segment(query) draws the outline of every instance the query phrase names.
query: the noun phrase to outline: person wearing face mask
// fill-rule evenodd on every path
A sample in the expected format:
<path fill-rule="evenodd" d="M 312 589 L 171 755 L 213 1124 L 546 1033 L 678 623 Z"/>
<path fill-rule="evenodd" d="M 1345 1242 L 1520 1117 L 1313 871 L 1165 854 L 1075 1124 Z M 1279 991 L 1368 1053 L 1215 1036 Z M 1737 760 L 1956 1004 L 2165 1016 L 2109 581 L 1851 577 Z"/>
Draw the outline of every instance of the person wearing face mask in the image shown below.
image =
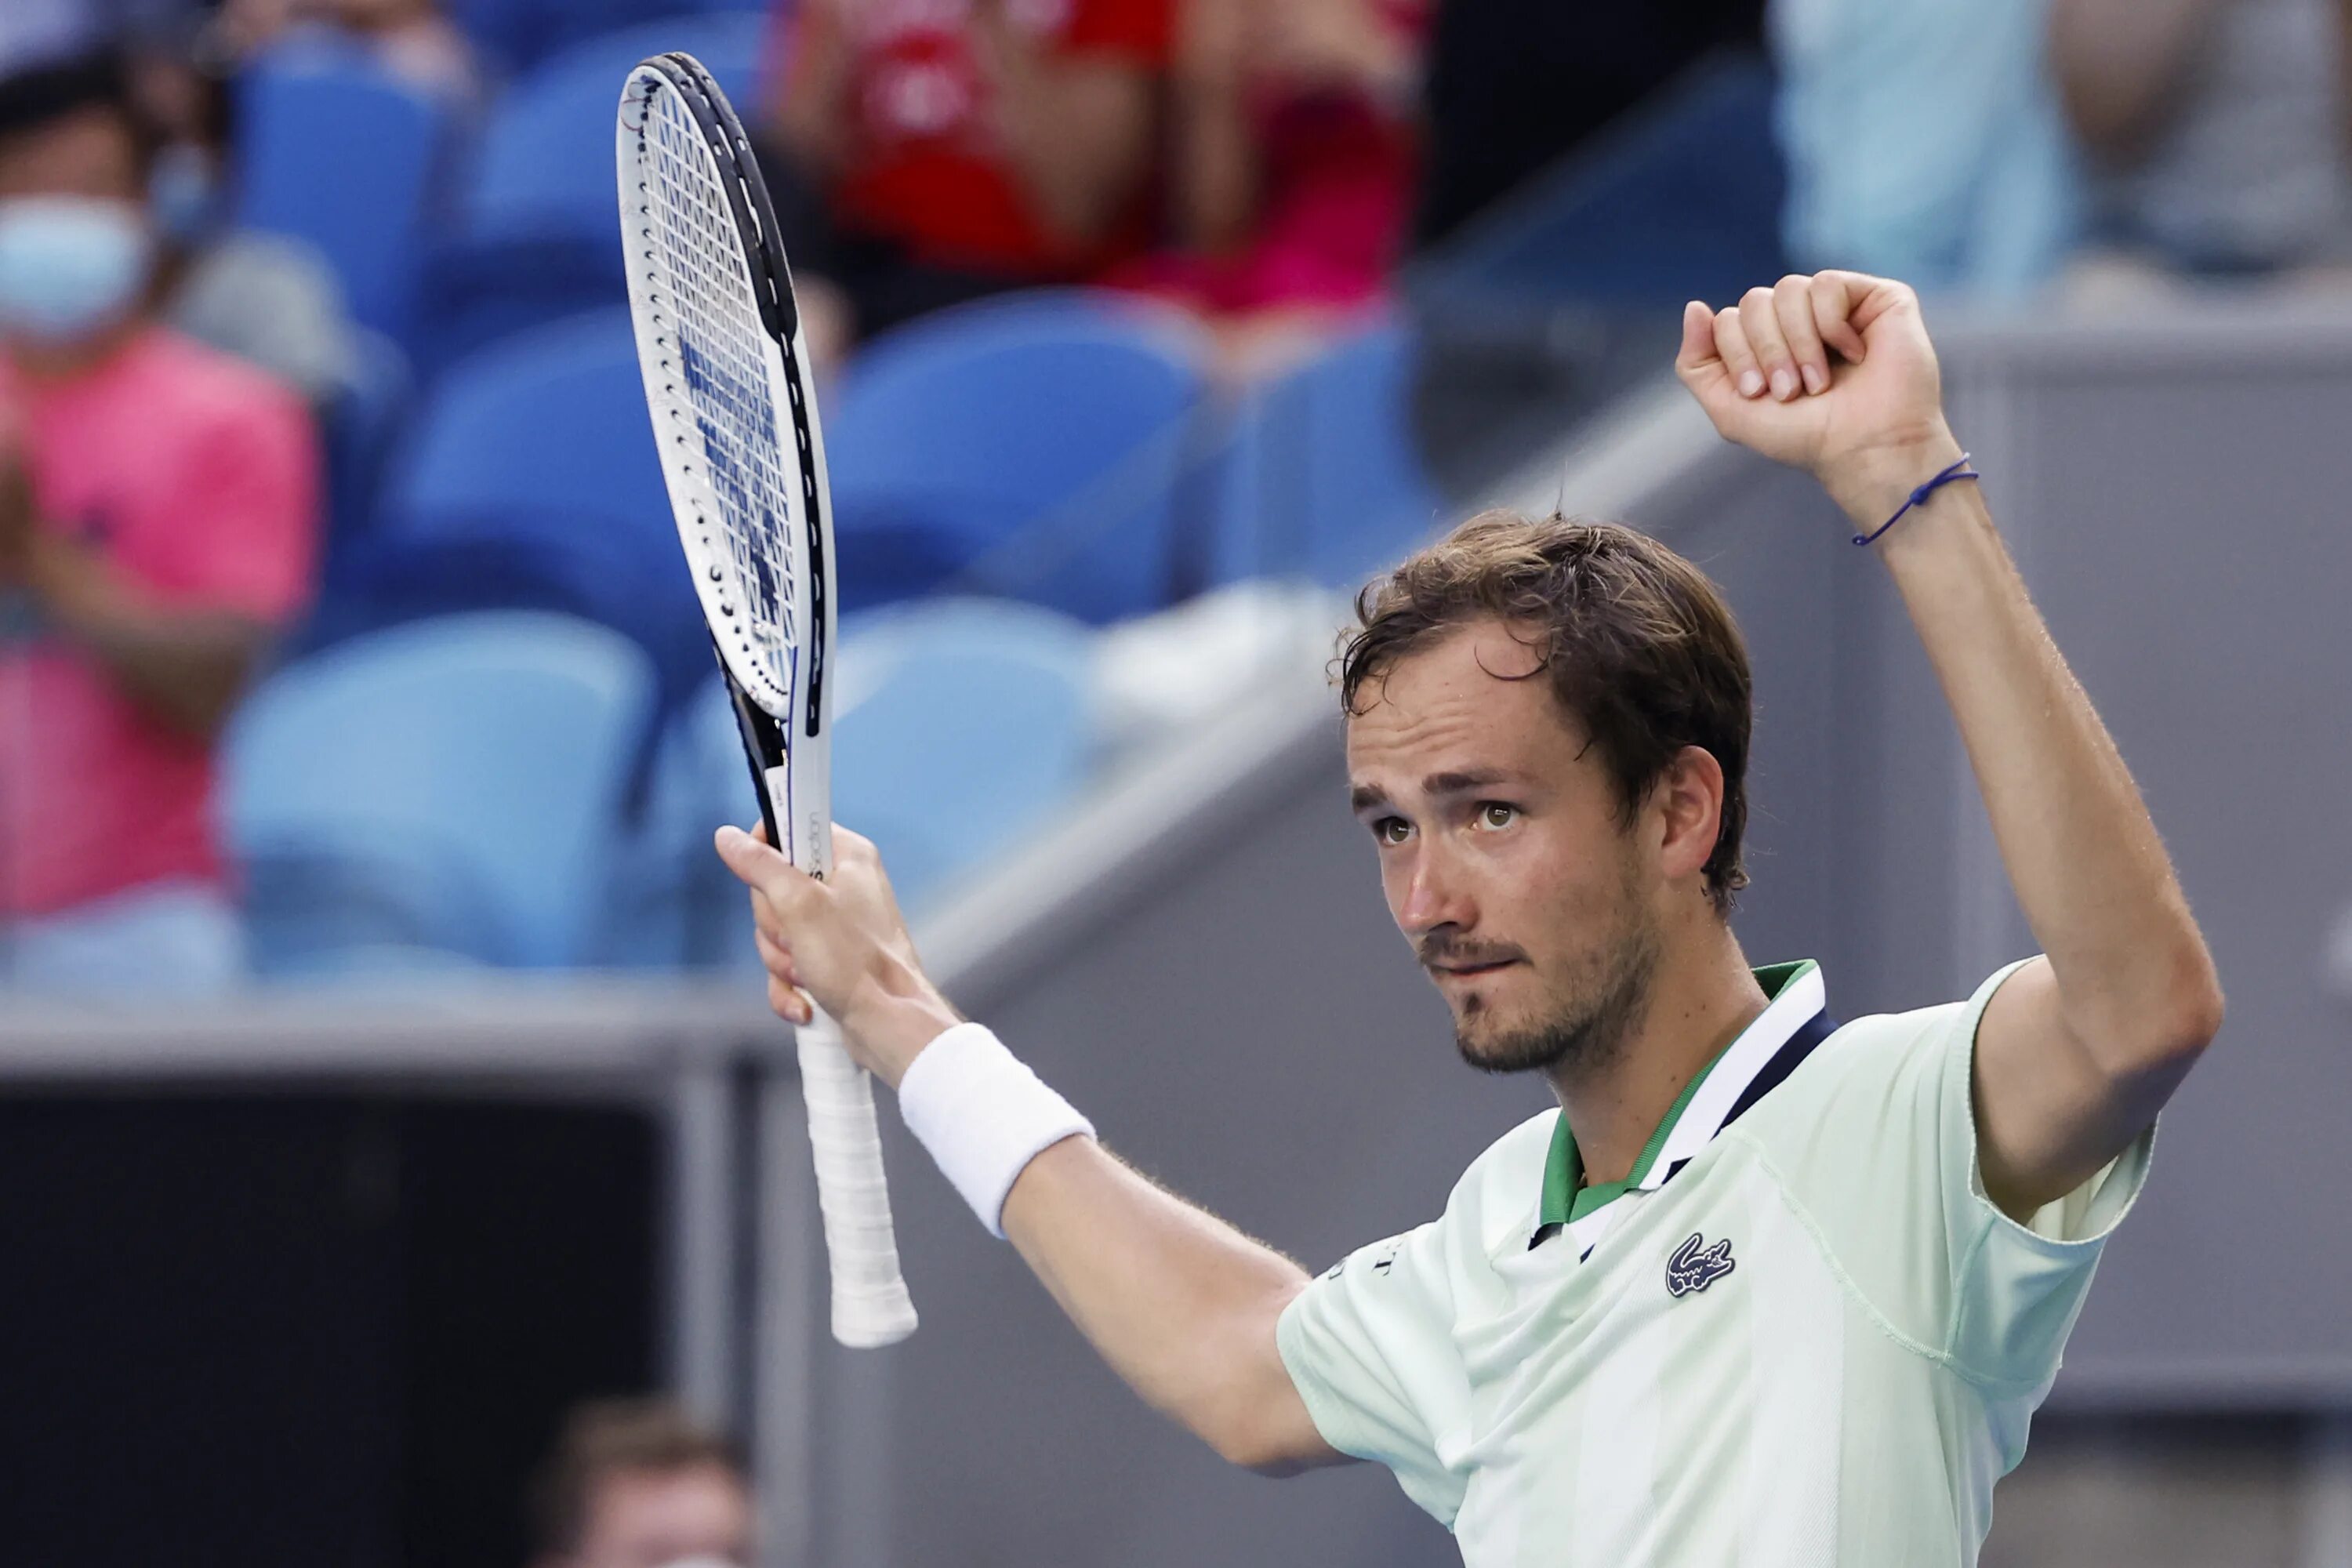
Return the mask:
<path fill-rule="evenodd" d="M 571 1412 L 537 1480 L 532 1499 L 538 1548 L 534 1568 L 748 1568 L 753 1562 L 753 1507 L 740 1459 L 731 1445 L 666 1399 L 642 1398 L 590 1401 Z"/>
<path fill-rule="evenodd" d="M 0 592 L 10 603 L 0 641 L 0 985 L 179 997 L 224 990 L 240 978 L 240 934 L 213 811 L 215 741 L 276 627 L 301 607 L 312 575 L 318 482 L 315 433 L 301 400 L 267 376 L 159 324 L 153 308 L 158 243 L 147 205 L 152 144 L 118 61 L 107 57 L 38 68 L 0 80 Z"/>

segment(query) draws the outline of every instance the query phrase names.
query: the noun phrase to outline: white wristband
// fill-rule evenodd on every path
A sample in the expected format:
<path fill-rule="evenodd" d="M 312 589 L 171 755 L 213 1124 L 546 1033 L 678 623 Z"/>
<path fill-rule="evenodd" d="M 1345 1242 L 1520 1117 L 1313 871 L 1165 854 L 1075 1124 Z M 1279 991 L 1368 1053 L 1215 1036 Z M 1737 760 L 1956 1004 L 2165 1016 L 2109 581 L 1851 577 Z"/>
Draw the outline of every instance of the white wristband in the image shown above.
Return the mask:
<path fill-rule="evenodd" d="M 1002 1209 L 1013 1184 L 1028 1163 L 1045 1149 L 1074 1135 L 1095 1136 L 1093 1125 L 1007 1049 L 985 1026 L 967 1022 L 943 1032 L 918 1055 L 898 1085 L 898 1104 L 906 1123 L 991 1233 L 1002 1239 Z"/>

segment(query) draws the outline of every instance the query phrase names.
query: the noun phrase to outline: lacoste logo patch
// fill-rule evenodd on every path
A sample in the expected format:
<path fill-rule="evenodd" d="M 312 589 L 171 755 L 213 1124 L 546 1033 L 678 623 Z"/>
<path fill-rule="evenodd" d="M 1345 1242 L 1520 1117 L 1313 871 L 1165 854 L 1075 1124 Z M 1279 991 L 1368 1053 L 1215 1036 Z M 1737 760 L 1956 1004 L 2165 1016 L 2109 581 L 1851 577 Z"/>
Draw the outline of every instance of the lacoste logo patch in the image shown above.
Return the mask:
<path fill-rule="evenodd" d="M 1678 1298 L 1705 1289 L 1717 1280 L 1733 1272 L 1737 1266 L 1731 1255 L 1732 1241 L 1727 1238 L 1706 1247 L 1702 1235 L 1695 1232 L 1679 1246 L 1667 1263 L 1665 1279 L 1670 1297 Z"/>

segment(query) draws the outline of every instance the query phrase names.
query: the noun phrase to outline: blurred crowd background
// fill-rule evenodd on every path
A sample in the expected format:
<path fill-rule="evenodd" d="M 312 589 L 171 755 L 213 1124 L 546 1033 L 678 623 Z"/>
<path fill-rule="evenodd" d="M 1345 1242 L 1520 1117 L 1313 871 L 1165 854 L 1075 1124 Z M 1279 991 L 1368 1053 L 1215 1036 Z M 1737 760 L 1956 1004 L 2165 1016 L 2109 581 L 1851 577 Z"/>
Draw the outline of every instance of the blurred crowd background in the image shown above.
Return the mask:
<path fill-rule="evenodd" d="M 794 0 L 766 9 L 708 0 L 9 0 L 0 46 L 0 985 L 191 996 L 263 978 L 443 968 L 713 965 L 749 953 L 701 835 L 747 805 L 632 380 L 608 144 L 618 80 L 642 54 L 680 47 L 706 60 L 755 126 L 823 364 L 850 650 L 841 746 L 843 814 L 882 842 L 912 905 L 953 888 L 1105 774 L 1231 699 L 1265 647 L 1327 629 L 1328 601 L 1661 363 L 1679 301 L 1831 264 L 1903 276 L 1937 300 L 2134 310 L 2200 287 L 2326 289 L 2347 275 L 2346 58 L 2334 0 L 1680 0 L 1645 6 L 1408 0 Z"/>
<path fill-rule="evenodd" d="M 709 834 L 754 809 L 651 447 L 624 291 L 612 149 L 621 81 L 644 55 L 683 48 L 711 68 L 753 131 L 819 361 L 844 595 L 836 815 L 878 840 L 919 933 L 950 914 L 965 950 L 1000 916 L 971 902 L 1029 847 L 1320 664 L 1350 592 L 1383 563 L 1613 421 L 1667 372 L 1681 305 L 1828 266 L 1909 279 L 1937 325 L 2328 320 L 2352 310 L 2352 5 L 2344 0 L 0 0 L 0 1408 L 1 1562 L 123 1561 L 468 1563 L 750 1563 L 755 1491 L 772 1561 L 889 1562 L 777 1491 L 814 1474 L 845 1518 L 877 1447 L 896 1446 L 978 1564 L 1041 1510 L 1140 1521 L 1118 1563 L 1184 1562 L 1192 1492 L 1050 1481 L 1050 1422 L 926 1408 L 946 1373 L 1069 1396 L 1049 1324 L 926 1327 L 921 1377 L 831 1369 L 748 1394 L 753 1290 L 696 1271 L 753 1233 L 774 1063 L 619 1054 L 620 1033 L 671 1045 L 728 1035 L 597 985 L 757 995 L 749 921 Z M 2257 1389 L 2217 1352 L 2181 1420 L 2063 1415 L 2001 1506 L 2041 1541 L 2137 1540 L 2116 1563 L 2352 1563 L 2352 1438 L 2313 1415 L 2333 1362 Z M 2253 668 L 2267 632 L 2230 557 L 2294 563 L 2314 519 L 2264 514 L 2254 468 L 2190 551 L 2218 584 L 2178 620 L 2067 643 L 2102 703 L 2158 682 L 2209 600 Z M 1204 1111 L 1150 1061 L 1042 1063 L 1128 1138 L 1192 1139 L 1179 1184 L 1216 1181 L 1360 1140 L 1319 1125 L 1248 1137 L 1250 1108 Z M 2341 367 L 2274 326 L 2278 376 L 2189 406 L 2119 402 L 2063 428 L 2113 440 L 2071 496 L 2126 512 L 2140 414 L 2244 438 Z M 1868 665 L 1884 627 L 1793 566 L 1778 602 L 1733 582 L 1764 672 Z M 2326 1109 L 2259 1057 L 2173 1155 L 2210 1195 L 2221 1143 L 2278 1166 L 2323 1152 L 2272 1120 Z M 1816 801 L 1784 787 L 1760 826 L 1799 846 L 1766 877 L 1875 921 L 1901 858 L 1804 860 Z M 2340 1339 L 2339 1249 L 2310 1237 L 2210 1307 L 2217 1346 L 2244 1301 Z M 2170 564 L 2091 529 L 2026 560 L 2037 591 L 2140 606 Z M 942 1221 L 908 1253 L 926 1302 L 950 1289 L 1017 1319 L 1035 1294 Z M 2319 941 L 2210 918 L 2225 857 L 2183 855 L 2246 1032 L 2245 952 Z M 753 1476 L 729 1441 L 750 1405 L 903 1414 L 763 1448 Z M 1328 1562 L 1444 1561 L 1415 1522 L 1352 1504 L 1312 1517 L 1367 1521 Z M 2278 686 L 2234 714 L 2303 746 L 2352 726 Z M 1234 1009 L 1321 1028 L 1306 964 L 1234 993 Z M 1409 1203 L 1450 1156 L 1435 1131 L 1354 1181 Z M 1301 1181 L 1279 1244 L 1349 1215 L 1338 1178 Z M 463 1094 L 349 1084 L 484 1052 Z M 1120 1399 L 1086 1457 L 1160 1453 Z M 1066 1009 L 1091 1024 L 1180 1002 L 1143 985 Z M 2149 1221 L 2158 1279 L 2199 1278 L 2206 1255 Z M 1922 750 L 1885 774 L 1922 797 L 1961 773 Z M 368 1032 L 383 997 L 488 996 Z M 1306 1104 L 1360 1039 L 1286 1067 Z M 677 1080 L 615 1110 L 613 1083 L 650 1062 Z M 1228 903 L 1192 912 L 1204 944 L 1255 931 Z M 2253 746 L 2234 765 L 2284 791 L 2298 763 Z M 2301 587 L 2341 597 L 2341 552 L 2317 552 Z M 507 1095 L 574 1039 L 591 1065 Z M 1980 422 L 2015 432 L 2055 407 L 2021 396 Z M 1811 735 L 1802 701 L 1773 699 L 1766 731 Z M 1784 522 L 1799 502 L 1743 489 L 1728 504 Z M 1265 867 L 1336 808 L 1255 840 Z M 2205 394 L 2159 350 L 2144 383 Z M 1420 1116 L 1399 1076 L 1370 1118 Z M 2323 462 L 2337 437 L 2314 426 L 2289 448 Z M 497 987 L 545 984 L 543 1017 Z"/>

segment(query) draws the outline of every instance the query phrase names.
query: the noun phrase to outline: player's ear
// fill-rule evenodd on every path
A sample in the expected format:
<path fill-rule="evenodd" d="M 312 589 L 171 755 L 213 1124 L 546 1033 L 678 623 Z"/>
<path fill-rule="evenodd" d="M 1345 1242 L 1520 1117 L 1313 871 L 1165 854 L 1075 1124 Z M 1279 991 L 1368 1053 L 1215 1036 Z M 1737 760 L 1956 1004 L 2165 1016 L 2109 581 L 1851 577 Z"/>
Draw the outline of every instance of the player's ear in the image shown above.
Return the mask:
<path fill-rule="evenodd" d="M 1725 786 L 1723 769 L 1712 753 L 1698 746 L 1685 746 L 1671 760 L 1651 790 L 1650 805 L 1660 816 L 1662 868 L 1671 880 L 1700 875 L 1716 848 L 1720 828 Z"/>

